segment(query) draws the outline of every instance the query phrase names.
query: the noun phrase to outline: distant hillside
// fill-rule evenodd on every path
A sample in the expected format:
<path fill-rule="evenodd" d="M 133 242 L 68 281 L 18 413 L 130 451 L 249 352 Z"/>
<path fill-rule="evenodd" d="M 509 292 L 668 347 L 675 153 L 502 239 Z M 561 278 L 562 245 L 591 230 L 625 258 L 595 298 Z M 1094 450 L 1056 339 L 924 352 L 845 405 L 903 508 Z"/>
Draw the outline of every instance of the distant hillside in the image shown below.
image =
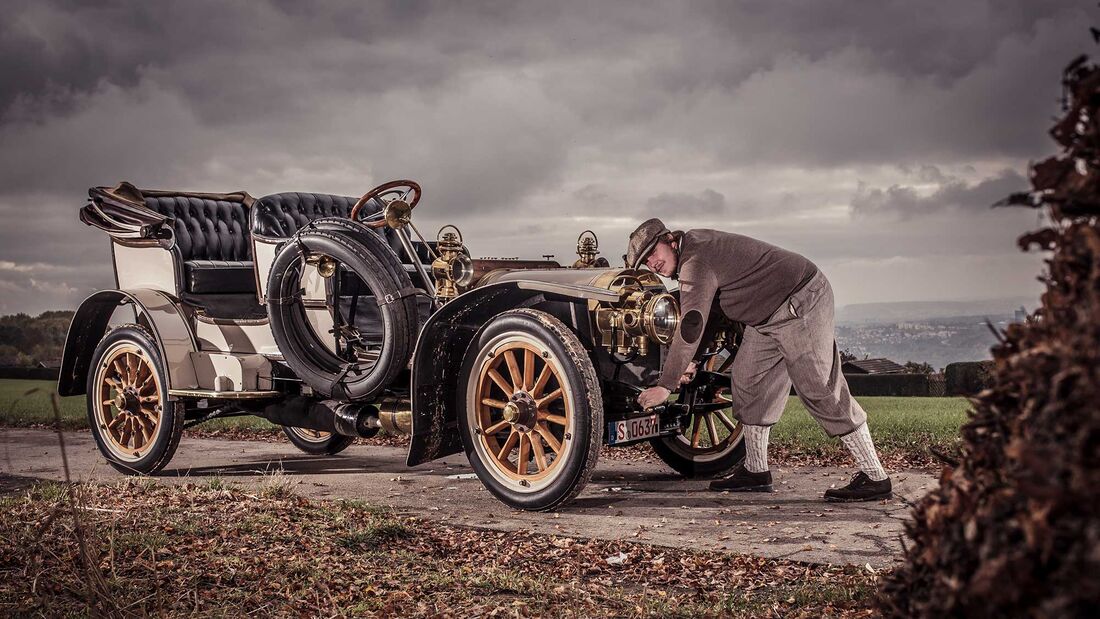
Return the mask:
<path fill-rule="evenodd" d="M 49 367 L 59 367 L 62 356 L 66 334 L 74 312 L 70 311 L 48 311 L 34 317 L 24 314 L 0 316 L 0 366 L 18 366 L 31 367 L 42 365 Z"/>
<path fill-rule="evenodd" d="M 870 303 L 846 305 L 838 309 L 836 319 L 838 324 L 852 324 L 885 323 L 915 321 L 925 321 L 944 318 L 972 316 L 1012 316 L 1021 306 L 1032 312 L 1040 303 L 1037 297 L 1012 297 L 1007 298 L 978 301 L 949 301 Z"/>

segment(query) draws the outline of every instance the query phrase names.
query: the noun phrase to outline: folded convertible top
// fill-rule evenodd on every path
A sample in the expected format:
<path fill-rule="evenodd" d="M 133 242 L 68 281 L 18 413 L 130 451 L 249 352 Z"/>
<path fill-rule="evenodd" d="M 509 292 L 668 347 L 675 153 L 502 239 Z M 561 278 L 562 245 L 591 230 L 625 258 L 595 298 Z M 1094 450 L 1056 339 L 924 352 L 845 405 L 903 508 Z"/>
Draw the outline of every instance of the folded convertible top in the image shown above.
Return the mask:
<path fill-rule="evenodd" d="M 81 208 L 79 216 L 83 223 L 100 229 L 117 238 L 138 239 L 146 238 L 171 243 L 173 218 L 145 207 L 145 197 L 159 197 L 174 196 L 234 202 L 250 207 L 255 200 L 246 192 L 219 193 L 140 189 L 125 180 L 114 187 L 94 187 L 89 190 L 90 203 Z"/>

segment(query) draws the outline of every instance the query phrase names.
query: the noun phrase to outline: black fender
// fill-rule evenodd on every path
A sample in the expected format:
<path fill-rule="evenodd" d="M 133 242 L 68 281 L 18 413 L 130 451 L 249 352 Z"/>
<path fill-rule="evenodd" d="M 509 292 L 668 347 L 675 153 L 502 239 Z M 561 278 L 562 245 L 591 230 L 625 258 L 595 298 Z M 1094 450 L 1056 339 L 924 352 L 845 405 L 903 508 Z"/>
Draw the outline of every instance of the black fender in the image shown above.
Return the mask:
<path fill-rule="evenodd" d="M 459 385 L 462 361 L 473 338 L 492 318 L 507 310 L 523 307 L 537 307 L 545 309 L 575 330 L 582 331 L 582 341 L 589 342 L 583 335 L 589 328 L 587 302 L 591 300 L 619 300 L 619 295 L 604 289 L 525 280 L 495 283 L 464 293 L 444 305 L 429 318 L 421 331 L 413 357 L 411 378 L 412 432 L 407 462 L 411 466 L 464 451 L 458 429 Z"/>
<path fill-rule="evenodd" d="M 58 394 L 62 396 L 82 395 L 86 393 L 86 382 L 92 356 L 97 345 L 104 336 L 111 319 L 118 307 L 132 303 L 137 320 L 149 329 L 157 345 L 168 375 L 165 390 L 198 388 L 191 353 L 198 352 L 198 344 L 178 301 L 165 292 L 149 289 L 131 289 L 127 290 L 105 290 L 94 293 L 83 301 L 74 315 L 67 334 L 58 381 Z"/>

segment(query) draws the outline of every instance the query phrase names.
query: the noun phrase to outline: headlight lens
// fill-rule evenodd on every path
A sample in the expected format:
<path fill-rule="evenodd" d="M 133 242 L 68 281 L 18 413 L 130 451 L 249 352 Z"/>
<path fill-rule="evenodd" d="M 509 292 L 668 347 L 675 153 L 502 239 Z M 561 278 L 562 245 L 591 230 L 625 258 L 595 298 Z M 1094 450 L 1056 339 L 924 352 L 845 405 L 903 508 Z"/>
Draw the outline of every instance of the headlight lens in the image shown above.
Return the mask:
<path fill-rule="evenodd" d="M 647 331 L 650 336 L 662 344 L 668 344 L 673 338 L 679 323 L 679 308 L 677 300 L 666 292 L 652 298 L 647 304 L 643 315 Z"/>
<path fill-rule="evenodd" d="M 451 263 L 450 267 L 453 281 L 459 286 L 463 287 L 467 287 L 473 282 L 474 274 L 474 267 L 471 258 L 463 254 L 458 254 Z"/>

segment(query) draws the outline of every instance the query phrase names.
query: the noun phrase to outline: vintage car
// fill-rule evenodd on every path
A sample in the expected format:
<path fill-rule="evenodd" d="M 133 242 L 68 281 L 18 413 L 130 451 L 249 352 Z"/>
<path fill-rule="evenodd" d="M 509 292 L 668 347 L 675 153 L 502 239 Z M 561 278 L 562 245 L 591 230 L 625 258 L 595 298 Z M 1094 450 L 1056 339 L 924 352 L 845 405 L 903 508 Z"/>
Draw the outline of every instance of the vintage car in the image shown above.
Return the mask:
<path fill-rule="evenodd" d="M 245 193 L 203 193 L 139 189 L 128 183 L 91 189 L 79 218 L 109 235 L 117 287 L 92 294 L 77 310 L 67 337 L 59 383 L 60 395 L 87 394 L 89 422 L 98 447 L 110 464 L 125 473 L 150 474 L 168 464 L 186 428 L 220 417 L 258 415 L 282 426 L 292 443 L 309 454 L 334 454 L 380 431 L 411 434 L 407 463 L 411 466 L 463 451 L 484 486 L 507 505 L 526 510 L 549 510 L 573 499 L 589 479 L 602 447 L 650 441 L 659 457 L 684 476 L 715 476 L 743 459 L 740 429 L 730 413 L 728 367 L 739 339 L 737 326 L 712 319 L 701 355 L 704 366 L 672 403 L 641 411 L 635 397 L 657 377 L 663 350 L 679 326 L 678 302 L 653 272 L 610 267 L 589 230 L 579 236 L 577 261 L 566 267 L 550 259 L 472 258 L 457 228 L 447 225 L 429 242 L 410 221 L 422 193 L 416 182 L 401 180 L 382 184 L 359 198 L 309 193 L 280 193 L 255 199 Z"/>

